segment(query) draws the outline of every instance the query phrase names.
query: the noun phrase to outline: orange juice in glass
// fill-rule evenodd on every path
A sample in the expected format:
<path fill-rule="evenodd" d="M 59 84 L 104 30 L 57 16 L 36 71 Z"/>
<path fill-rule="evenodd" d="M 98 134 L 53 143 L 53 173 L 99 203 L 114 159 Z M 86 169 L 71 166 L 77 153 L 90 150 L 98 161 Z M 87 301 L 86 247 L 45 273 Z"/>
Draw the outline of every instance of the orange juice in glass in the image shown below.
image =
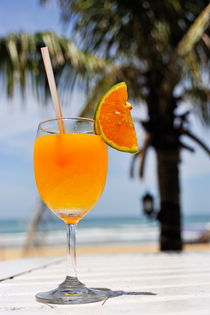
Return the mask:
<path fill-rule="evenodd" d="M 59 119 L 54 119 L 42 122 L 39 125 L 34 147 L 34 169 L 36 182 L 38 190 L 42 199 L 49 208 L 59 217 L 65 222 L 67 229 L 67 244 L 68 248 L 67 263 L 67 275 L 65 281 L 58 286 L 58 288 L 47 292 L 38 293 L 36 296 L 37 301 L 44 303 L 67 304 L 89 303 L 107 299 L 107 292 L 102 290 L 90 289 L 78 280 L 76 270 L 76 261 L 75 240 L 76 226 L 79 220 L 87 214 L 98 200 L 103 190 L 105 184 L 108 164 L 108 157 L 107 148 L 101 136 L 94 134 L 94 121 L 90 119 L 80 118 L 61 118 L 62 122 L 65 127 L 65 133 L 60 133 L 59 124 Z"/>

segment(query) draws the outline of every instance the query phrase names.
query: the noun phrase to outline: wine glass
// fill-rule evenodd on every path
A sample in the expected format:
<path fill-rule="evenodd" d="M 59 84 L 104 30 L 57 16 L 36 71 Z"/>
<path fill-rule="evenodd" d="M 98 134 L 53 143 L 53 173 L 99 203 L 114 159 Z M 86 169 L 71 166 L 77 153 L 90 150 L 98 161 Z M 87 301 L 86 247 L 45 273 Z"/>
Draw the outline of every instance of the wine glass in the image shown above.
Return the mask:
<path fill-rule="evenodd" d="M 107 298 L 107 292 L 99 289 L 94 289 L 88 288 L 78 280 L 76 268 L 76 228 L 77 224 L 92 208 L 99 198 L 103 190 L 105 184 L 108 164 L 108 156 L 107 147 L 101 136 L 94 134 L 94 120 L 78 117 L 74 118 L 70 117 L 68 118 L 50 119 L 42 122 L 39 124 L 34 147 L 34 168 L 36 183 L 39 192 L 42 199 L 49 208 L 57 216 L 65 222 L 67 233 L 67 274 L 65 280 L 55 289 L 48 292 L 43 292 L 36 294 L 36 300 L 43 303 L 66 304 L 75 304 L 96 302 Z"/>

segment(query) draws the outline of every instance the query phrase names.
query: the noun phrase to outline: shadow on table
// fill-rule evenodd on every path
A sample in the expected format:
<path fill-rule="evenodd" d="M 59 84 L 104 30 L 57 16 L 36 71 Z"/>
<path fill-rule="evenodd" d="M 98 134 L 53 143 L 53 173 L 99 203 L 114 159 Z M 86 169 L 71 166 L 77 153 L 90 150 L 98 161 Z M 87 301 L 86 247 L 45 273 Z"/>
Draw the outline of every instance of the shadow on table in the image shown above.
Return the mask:
<path fill-rule="evenodd" d="M 150 296 L 154 296 L 158 294 L 156 293 L 149 292 L 137 291 L 128 291 L 118 290 L 114 291 L 106 288 L 93 288 L 95 289 L 102 290 L 107 292 L 107 297 L 104 301 L 102 305 L 110 298 L 112 298 L 124 295 L 135 295 Z"/>

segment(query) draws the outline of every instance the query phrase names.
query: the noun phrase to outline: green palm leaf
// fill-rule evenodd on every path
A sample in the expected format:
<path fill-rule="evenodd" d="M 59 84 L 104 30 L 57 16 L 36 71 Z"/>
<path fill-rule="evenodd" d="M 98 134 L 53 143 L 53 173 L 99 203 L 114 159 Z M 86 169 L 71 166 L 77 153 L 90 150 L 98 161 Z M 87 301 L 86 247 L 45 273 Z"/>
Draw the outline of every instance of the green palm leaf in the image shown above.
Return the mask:
<path fill-rule="evenodd" d="M 206 29 L 209 27 L 210 23 L 210 3 L 209 3 L 196 19 L 187 32 L 183 37 L 181 41 L 179 42 L 177 51 L 179 56 L 184 56 L 188 54 L 201 39 Z"/>
<path fill-rule="evenodd" d="M 143 76 L 144 74 L 134 65 L 131 63 L 129 64 L 124 64 L 117 67 L 113 63 L 113 66 L 108 68 L 108 71 L 104 72 L 96 81 L 94 86 L 92 86 L 88 95 L 87 101 L 80 115 L 87 117 L 92 117 L 96 107 L 102 97 L 113 85 L 122 81 L 125 81 L 128 87 L 129 95 L 130 99 L 138 101 L 145 101 L 145 94 L 141 93 L 142 89 L 143 80 L 136 80 L 140 74 Z"/>
<path fill-rule="evenodd" d="M 187 99 L 190 100 L 192 105 L 194 106 L 196 114 L 200 117 L 201 121 L 206 125 L 210 125 L 210 89 L 207 87 L 194 87 L 185 90 L 184 94 Z"/>
<path fill-rule="evenodd" d="M 24 93 L 26 86 L 26 77 L 28 81 L 32 80 L 32 85 L 35 89 L 38 96 L 43 95 L 47 96 L 49 92 L 47 85 L 45 71 L 44 71 L 40 48 L 44 46 L 48 46 L 55 75 L 58 85 L 61 83 L 61 87 L 73 86 L 71 85 L 75 83 L 75 78 L 85 78 L 89 82 L 92 78 L 93 74 L 99 73 L 109 64 L 103 59 L 95 56 L 89 53 L 86 53 L 78 49 L 74 43 L 66 38 L 60 37 L 53 33 L 43 32 L 44 33 L 28 34 L 23 33 L 17 34 L 11 34 L 6 37 L 0 37 L 0 74 L 3 79 L 2 84 L 6 85 L 6 92 L 9 97 L 13 95 L 15 83 L 18 83 Z"/>

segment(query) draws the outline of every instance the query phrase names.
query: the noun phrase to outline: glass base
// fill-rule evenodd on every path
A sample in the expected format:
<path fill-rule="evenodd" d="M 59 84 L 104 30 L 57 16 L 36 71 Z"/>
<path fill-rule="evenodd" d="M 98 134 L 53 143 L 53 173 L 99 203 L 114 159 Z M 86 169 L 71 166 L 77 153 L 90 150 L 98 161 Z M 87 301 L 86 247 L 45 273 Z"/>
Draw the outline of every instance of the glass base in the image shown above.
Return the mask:
<path fill-rule="evenodd" d="M 36 295 L 36 299 L 37 301 L 42 303 L 61 304 L 82 304 L 95 302 L 102 301 L 107 299 L 109 295 L 108 292 L 110 290 L 102 289 L 96 289 L 88 288 L 76 278 L 71 277 L 67 276 L 64 282 L 59 285 L 58 288 L 47 292 L 41 292 L 37 294 Z"/>

